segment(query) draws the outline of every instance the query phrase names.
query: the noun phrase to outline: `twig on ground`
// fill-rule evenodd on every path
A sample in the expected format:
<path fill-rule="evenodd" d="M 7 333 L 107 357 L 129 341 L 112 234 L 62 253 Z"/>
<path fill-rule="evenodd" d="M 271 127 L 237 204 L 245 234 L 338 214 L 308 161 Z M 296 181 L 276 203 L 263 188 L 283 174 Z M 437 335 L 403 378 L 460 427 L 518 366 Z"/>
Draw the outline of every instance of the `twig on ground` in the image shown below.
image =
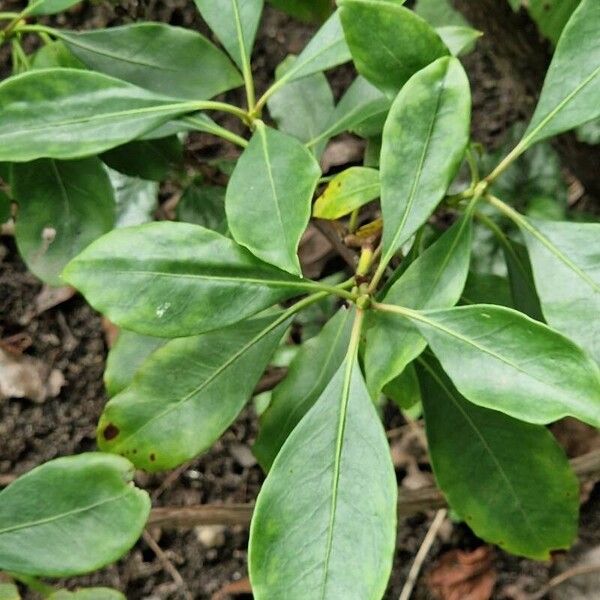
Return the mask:
<path fill-rule="evenodd" d="M 155 554 L 166 572 L 168 572 L 180 591 L 182 596 L 186 600 L 193 600 L 193 597 L 181 575 L 173 564 L 166 555 L 162 549 L 148 531 L 143 531 L 143 539 Z"/>
<path fill-rule="evenodd" d="M 409 600 L 412 594 L 415 585 L 420 573 L 423 564 L 436 538 L 439 531 L 445 520 L 447 513 L 447 509 L 440 509 L 436 514 L 418 551 L 398 600 Z"/>
<path fill-rule="evenodd" d="M 547 585 L 537 592 L 529 596 L 528 595 L 528 600 L 540 600 L 548 594 L 552 589 L 561 585 L 568 580 L 574 577 L 582 575 L 600 572 L 600 564 L 592 564 L 590 565 L 581 565 L 573 567 L 554 577 L 549 581 Z"/>
<path fill-rule="evenodd" d="M 355 253 L 346 246 L 344 244 L 331 222 L 319 219 L 313 219 L 312 222 L 317 229 L 324 235 L 333 246 L 336 251 L 349 266 L 350 266 L 353 271 L 357 265 L 357 257 Z"/>

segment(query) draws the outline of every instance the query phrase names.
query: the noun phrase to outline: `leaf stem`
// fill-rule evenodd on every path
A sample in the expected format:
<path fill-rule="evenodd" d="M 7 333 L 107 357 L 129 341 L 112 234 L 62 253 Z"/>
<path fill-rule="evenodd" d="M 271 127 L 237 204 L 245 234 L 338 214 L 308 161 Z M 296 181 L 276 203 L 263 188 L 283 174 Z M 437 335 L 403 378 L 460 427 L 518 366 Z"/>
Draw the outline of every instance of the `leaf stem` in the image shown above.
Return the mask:
<path fill-rule="evenodd" d="M 522 140 L 495 168 L 491 173 L 484 178 L 484 180 L 489 185 L 492 183 L 510 167 L 512 163 L 520 157 L 527 148 L 526 144 L 524 144 Z"/>
<path fill-rule="evenodd" d="M 242 72 L 245 85 L 248 108 L 248 114 L 252 114 L 256 103 L 254 82 L 251 67 L 250 57 L 248 55 L 246 51 L 245 43 L 239 9 L 238 1 L 234 0 L 233 4 L 238 42 L 242 64 Z"/>
<path fill-rule="evenodd" d="M 248 147 L 248 141 L 244 138 L 232 132 L 227 129 L 215 124 L 215 127 L 211 127 L 210 133 L 216 136 L 231 142 L 243 148 Z M 206 124 L 199 121 L 193 116 L 183 117 L 182 120 L 197 128 L 200 131 L 207 131 Z"/>
<path fill-rule="evenodd" d="M 36 578 L 32 576 L 12 572 L 8 572 L 9 576 L 13 579 L 23 584 L 35 592 L 46 598 L 50 596 L 56 592 L 56 589 L 40 581 Z"/>

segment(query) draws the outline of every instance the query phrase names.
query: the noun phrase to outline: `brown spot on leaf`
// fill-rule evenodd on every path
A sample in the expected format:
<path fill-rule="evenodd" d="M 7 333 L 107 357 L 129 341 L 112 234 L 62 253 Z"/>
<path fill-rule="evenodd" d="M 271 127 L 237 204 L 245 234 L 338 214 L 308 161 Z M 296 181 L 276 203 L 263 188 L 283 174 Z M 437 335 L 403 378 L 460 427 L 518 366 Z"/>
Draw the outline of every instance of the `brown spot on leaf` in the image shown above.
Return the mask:
<path fill-rule="evenodd" d="M 108 441 L 112 440 L 118 436 L 120 432 L 119 428 L 110 422 L 106 427 L 103 432 L 103 437 Z"/>
<path fill-rule="evenodd" d="M 151 453 L 149 456 L 150 461 L 154 462 L 156 459 L 156 457 L 154 453 Z"/>

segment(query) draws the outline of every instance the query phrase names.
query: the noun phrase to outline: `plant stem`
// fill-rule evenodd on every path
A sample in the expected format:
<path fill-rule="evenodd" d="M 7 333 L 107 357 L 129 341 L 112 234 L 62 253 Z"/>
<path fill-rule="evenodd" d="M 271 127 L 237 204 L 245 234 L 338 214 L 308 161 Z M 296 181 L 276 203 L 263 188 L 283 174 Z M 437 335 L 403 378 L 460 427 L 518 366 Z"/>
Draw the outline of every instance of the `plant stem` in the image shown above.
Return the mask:
<path fill-rule="evenodd" d="M 528 224 L 525 218 L 520 213 L 504 202 L 491 194 L 486 194 L 485 199 L 493 206 L 517 225 L 529 229 Z"/>
<path fill-rule="evenodd" d="M 276 81 L 268 88 L 255 105 L 252 113 L 252 117 L 257 117 L 261 115 L 262 110 L 271 96 L 284 86 L 287 82 L 287 77 L 283 76 L 282 78 Z"/>
<path fill-rule="evenodd" d="M 11 20 L 15 18 L 19 15 L 19 13 L 11 12 L 0 12 L 0 20 Z"/>
<path fill-rule="evenodd" d="M 248 147 L 248 141 L 242 137 L 218 125 L 213 128 L 212 127 L 209 133 L 231 142 L 243 148 Z M 183 117 L 182 120 L 197 128 L 200 131 L 208 132 L 205 124 L 197 120 L 194 116 Z"/>
<path fill-rule="evenodd" d="M 484 178 L 484 180 L 488 185 L 494 182 L 500 175 L 505 172 L 515 160 L 517 160 L 526 149 L 525 145 L 521 141 L 496 167 L 489 175 Z"/>
<path fill-rule="evenodd" d="M 51 595 L 56 592 L 56 589 L 40 581 L 36 578 L 32 576 L 11 572 L 8 572 L 9 576 L 15 580 L 23 584 L 32 590 L 38 593 L 45 598 Z"/>
<path fill-rule="evenodd" d="M 13 33 L 14 29 L 18 26 L 20 22 L 32 13 L 36 8 L 42 4 L 46 0 L 35 0 L 19 13 L 15 15 L 12 19 L 2 31 L 2 36 L 5 40 Z"/>

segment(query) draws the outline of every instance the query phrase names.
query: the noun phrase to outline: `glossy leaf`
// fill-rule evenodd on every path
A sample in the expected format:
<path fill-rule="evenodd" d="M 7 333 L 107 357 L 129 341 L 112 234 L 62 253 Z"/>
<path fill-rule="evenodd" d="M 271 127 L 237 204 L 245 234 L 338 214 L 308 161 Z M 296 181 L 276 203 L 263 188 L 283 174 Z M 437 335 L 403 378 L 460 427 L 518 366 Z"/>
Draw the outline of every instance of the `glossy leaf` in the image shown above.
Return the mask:
<path fill-rule="evenodd" d="M 253 451 L 263 469 L 268 471 L 284 443 L 292 431 L 319 398 L 341 365 L 347 352 L 354 312 L 342 309 L 325 325 L 319 334 L 302 345 L 296 356 L 290 365 L 287 376 L 273 391 L 272 398 L 268 408 L 261 416 L 259 434 L 253 447 Z"/>
<path fill-rule="evenodd" d="M 15 235 L 19 250 L 31 271 L 46 283 L 57 286 L 64 285 L 59 275 L 66 264 L 92 242 L 113 228 L 115 221 L 115 198 L 111 184 L 101 162 L 95 157 L 73 161 L 58 161 L 50 159 L 42 159 L 29 163 L 18 163 L 13 166 L 12 177 L 12 191 L 18 206 Z"/>
<path fill-rule="evenodd" d="M 271 316 L 242 322 L 225 329 L 198 336 L 172 340 L 152 354 L 137 372 L 131 385 L 107 404 L 98 425 L 98 442 L 101 449 L 126 456 L 139 468 L 149 471 L 156 471 L 174 468 L 208 449 L 232 423 L 248 400 L 282 337 L 288 322 Z"/>
<path fill-rule="evenodd" d="M 71 576 L 95 570 L 118 559 L 130 549 L 141 534 L 150 510 L 150 500 L 146 492 L 138 489 L 130 483 L 134 475 L 132 465 L 124 458 L 98 453 L 89 453 L 50 461 L 22 476 L 0 493 L 0 569 L 26 574 L 53 577 Z"/>
<path fill-rule="evenodd" d="M 294 81 L 318 72 L 324 71 L 349 61 L 351 57 L 345 38 L 338 11 L 336 11 L 323 25 L 300 54 L 292 67 L 280 81 L 282 83 Z"/>
<path fill-rule="evenodd" d="M 470 219 L 463 219 L 457 223 L 410 265 L 384 296 L 384 302 L 417 309 L 436 308 L 449 308 L 455 305 L 460 298 L 468 274 L 470 258 L 472 230 Z M 371 318 L 371 327 L 367 332 L 365 358 L 365 370 L 368 387 L 372 395 L 376 398 L 386 385 L 400 375 L 408 364 L 421 354 L 426 346 L 426 342 L 413 324 L 394 315 L 377 312 Z"/>
<path fill-rule="evenodd" d="M 521 244 L 512 240 L 507 239 L 504 249 L 504 253 L 509 279 L 512 301 L 514 308 L 536 320 L 540 321 L 544 320 L 537 291 L 534 282 L 533 275 L 527 249 Z"/>
<path fill-rule="evenodd" d="M 63 159 L 77 158 L 98 153 L 123 144 L 177 116 L 194 110 L 194 103 L 180 103 L 99 73 L 70 69 L 50 69 L 29 72 L 0 82 L 0 103 L 3 107 L 3 118 L 0 124 L 0 161 L 24 162 L 43 157 Z"/>
<path fill-rule="evenodd" d="M 108 396 L 112 397 L 125 389 L 132 381 L 134 376 L 146 359 L 156 350 L 165 345 L 166 339 L 142 335 L 126 330 L 120 330 L 116 344 L 109 350 L 104 375 L 104 382 Z"/>
<path fill-rule="evenodd" d="M 49 15 L 58 13 L 64 11 L 81 2 L 81 0 L 29 0 L 29 6 L 34 6 L 33 10 L 27 14 L 31 16 Z"/>
<path fill-rule="evenodd" d="M 402 6 L 402 1 L 390 0 L 339 0 L 340 12 L 346 38 L 355 64 L 360 74 L 391 97 L 395 96 L 411 76 L 437 59 L 448 54 L 448 49 L 437 33 L 420 17 L 410 10 Z"/>
<path fill-rule="evenodd" d="M 61 40 L 55 40 L 44 45 L 36 51 L 31 60 L 31 69 L 65 68 L 86 69 L 85 65 L 77 58 L 73 55 L 66 45 Z"/>
<path fill-rule="evenodd" d="M 437 482 L 455 512 L 464 519 L 478 536 L 512 553 L 540 560 L 549 560 L 551 551 L 569 548 L 577 535 L 579 500 L 579 484 L 569 465 L 563 450 L 545 427 L 527 424 L 498 412 L 476 406 L 463 398 L 440 368 L 429 362 L 421 372 L 426 428 L 430 456 Z"/>
<path fill-rule="evenodd" d="M 418 73 L 406 84 L 394 102 L 383 131 L 383 144 L 381 152 L 381 202 L 384 223 L 383 238 L 384 262 L 388 261 L 428 218 L 445 194 L 460 166 L 468 143 L 471 112 L 471 98 L 467 76 L 457 58 L 442 58 Z"/>
<path fill-rule="evenodd" d="M 346 131 L 357 132 L 357 128 L 367 122 L 374 119 L 383 121 L 389 111 L 391 104 L 390 100 L 379 90 L 362 77 L 358 76 L 343 95 L 331 116 L 327 126 L 317 139 L 325 139 Z"/>
<path fill-rule="evenodd" d="M 600 367 L 571 341 L 550 328 L 511 309 L 489 305 L 473 305 L 448 310 L 412 314 L 411 318 L 427 341 L 457 388 L 467 399 L 480 406 L 503 412 L 520 420 L 535 424 L 546 424 L 567 416 L 572 416 L 596 427 L 600 426 Z"/>
<path fill-rule="evenodd" d="M 154 140 L 136 140 L 110 150 L 101 155 L 101 159 L 111 168 L 131 177 L 160 182 L 168 178 L 172 171 L 179 169 L 183 166 L 183 147 L 176 135 Z"/>
<path fill-rule="evenodd" d="M 96 587 L 98 588 L 83 588 L 72 592 L 65 590 L 58 591 L 48 596 L 48 600 L 125 600 L 125 596 L 120 592 L 113 589 Z"/>
<path fill-rule="evenodd" d="M 94 243 L 68 265 L 63 274 L 63 279 L 81 291 L 92 305 L 119 326 L 144 334 L 162 337 L 180 337 L 193 335 L 220 328 L 244 319 L 286 298 L 320 288 L 317 284 L 299 279 L 260 261 L 232 241 L 200 226 L 181 223 L 161 222 L 113 231 Z"/>
<path fill-rule="evenodd" d="M 189 223 L 197 224 L 225 235 L 228 230 L 228 225 L 225 210 L 225 187 L 207 185 L 199 183 L 192 185 L 185 190 L 177 206 L 177 216 L 178 220 Z"/>
<path fill-rule="evenodd" d="M 600 104 L 598 100 L 600 93 L 600 38 L 597 34 L 600 24 L 600 4 L 595 0 L 583 0 L 564 28 L 549 68 L 538 105 L 520 146 L 524 149 L 536 142 L 574 128 L 600 116 Z"/>
<path fill-rule="evenodd" d="M 409 410 L 416 406 L 421 400 L 421 393 L 420 386 L 416 370 L 412 362 L 403 370 L 401 374 L 388 383 L 383 389 L 383 393 L 397 405 L 400 410 L 405 411 Z"/>
<path fill-rule="evenodd" d="M 357 363 L 347 359 L 314 406 L 294 430 L 278 455 L 258 497 L 251 528 L 249 552 L 249 568 L 254 596 L 258 600 L 320 598 L 324 600 L 381 598 L 386 588 L 395 546 L 397 484 L 387 442 L 381 423 L 366 389 Z"/>
<path fill-rule="evenodd" d="M 117 216 L 116 227 L 126 227 L 144 224 L 153 221 L 158 207 L 159 183 L 128 176 L 109 169 L 109 176 L 114 189 L 117 206 Z"/>
<path fill-rule="evenodd" d="M 404 87 L 394 102 L 384 128 L 381 158 L 381 199 L 384 224 L 383 242 L 385 263 L 407 241 L 428 218 L 445 194 L 460 166 L 469 140 L 471 105 L 469 82 L 460 62 L 454 58 L 442 58 L 413 76 Z"/>
<path fill-rule="evenodd" d="M 131 83 L 159 94 L 175 98 L 199 100 L 208 99 L 242 84 L 241 76 L 226 56 L 202 35 L 193 31 L 160 23 L 147 22 L 81 32 L 60 31 L 59 35 L 76 57 L 92 69 Z"/>
<path fill-rule="evenodd" d="M 586 224 L 530 220 L 522 220 L 521 226 L 526 242 L 533 268 L 535 282 L 544 315 L 549 324 L 569 337 L 576 342 L 600 363 L 600 322 L 598 316 L 600 312 L 600 262 L 597 248 L 600 234 L 600 224 Z"/>
<path fill-rule="evenodd" d="M 451 25 L 436 28 L 436 31 L 446 46 L 454 56 L 459 56 L 473 50 L 476 42 L 483 34 L 479 31 L 473 28 L 466 26 L 452 26 Z"/>
<path fill-rule="evenodd" d="M 321 173 L 319 166 L 314 157 L 298 140 L 267 127 L 258 122 L 255 132 L 247 148 L 239 159 L 227 189 L 226 200 L 226 212 L 231 233 L 237 242 L 246 247 L 259 258 L 298 276 L 301 272 L 297 251 L 300 239 L 306 228 L 310 217 L 312 197 Z"/>
<path fill-rule="evenodd" d="M 555 44 L 558 42 L 563 29 L 573 12 L 580 5 L 581 0 L 529 0 L 526 7 L 531 16 L 538 26 L 542 34 L 547 37 Z"/>
<path fill-rule="evenodd" d="M 303 142 L 307 142 L 317 137 L 326 126 L 334 110 L 334 100 L 331 88 L 324 74 L 320 72 L 289 83 L 272 95 L 268 102 L 269 113 L 277 124 L 280 131 L 293 136 Z M 278 79 L 285 76 L 286 72 L 293 67 L 297 59 L 291 55 L 276 69 L 276 75 Z M 317 157 L 323 152 L 326 139 L 314 150 Z"/>
<path fill-rule="evenodd" d="M 264 0 L 194 0 L 200 13 L 237 65 L 242 68 L 246 61 L 250 58 L 263 8 Z"/>
<path fill-rule="evenodd" d="M 478 273 L 474 271 L 470 271 L 461 297 L 462 302 L 468 304 L 495 304 L 514 308 L 509 281 L 506 277 L 487 273 Z"/>
<path fill-rule="evenodd" d="M 435 27 L 448 26 L 468 26 L 469 23 L 458 10 L 453 7 L 451 0 L 417 0 L 414 9 L 416 13 L 424 19 L 431 25 Z"/>
<path fill-rule="evenodd" d="M 378 198 L 380 194 L 380 189 L 379 171 L 370 168 L 358 167 L 351 167 L 342 172 L 331 180 L 322 194 L 315 203 L 313 209 L 313 216 L 318 218 L 334 220 L 349 214 L 364 205 Z"/>

